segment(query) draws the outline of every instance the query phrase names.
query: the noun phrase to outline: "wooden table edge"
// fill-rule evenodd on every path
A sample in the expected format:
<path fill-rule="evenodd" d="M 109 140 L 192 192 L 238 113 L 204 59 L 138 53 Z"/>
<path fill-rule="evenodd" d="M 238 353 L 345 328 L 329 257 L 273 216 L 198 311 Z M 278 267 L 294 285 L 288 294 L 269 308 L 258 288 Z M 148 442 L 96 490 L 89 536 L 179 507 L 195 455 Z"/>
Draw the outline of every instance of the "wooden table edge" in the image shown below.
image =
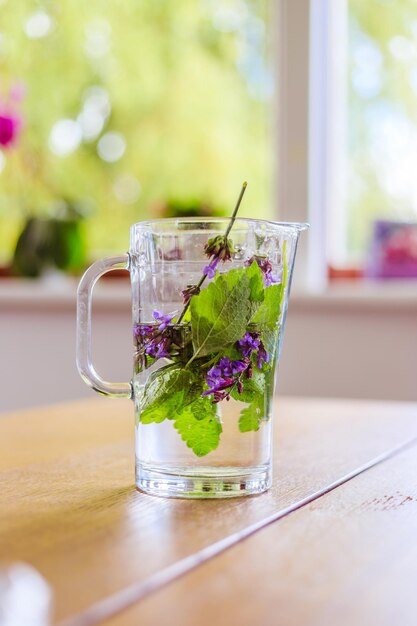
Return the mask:
<path fill-rule="evenodd" d="M 178 561 L 156 573 L 143 582 L 134 583 L 112 594 L 93 604 L 85 610 L 59 622 L 56 626 L 94 626 L 118 614 L 147 596 L 159 590 L 241 542 L 247 539 L 264 528 L 284 518 L 308 505 L 367 471 L 403 452 L 417 444 L 417 435 L 404 441 L 400 444 L 384 452 L 316 491 L 284 508 L 252 524 L 240 531 L 232 534 Z"/>

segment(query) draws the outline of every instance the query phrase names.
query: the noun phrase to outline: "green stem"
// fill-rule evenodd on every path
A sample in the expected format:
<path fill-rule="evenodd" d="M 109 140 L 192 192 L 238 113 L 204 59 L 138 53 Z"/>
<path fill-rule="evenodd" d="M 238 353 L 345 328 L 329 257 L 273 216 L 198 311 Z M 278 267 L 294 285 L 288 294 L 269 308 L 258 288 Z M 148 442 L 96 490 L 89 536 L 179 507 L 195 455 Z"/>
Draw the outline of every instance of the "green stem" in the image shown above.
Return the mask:
<path fill-rule="evenodd" d="M 185 314 L 189 307 L 193 296 L 191 296 L 187 303 L 184 307 L 182 312 L 176 323 L 179 324 L 182 320 Z M 207 277 L 207 274 L 203 274 L 199 282 L 196 286 L 196 290 L 199 290 L 202 285 Z"/>
<path fill-rule="evenodd" d="M 198 353 L 197 351 L 189 360 L 184 367 L 184 369 L 188 369 L 188 368 L 198 355 Z"/>
<path fill-rule="evenodd" d="M 218 361 L 220 357 L 220 353 L 218 352 L 206 362 L 200 365 L 203 369 L 208 368 L 217 361 Z M 185 368 L 186 369 L 188 369 L 188 367 L 197 356 L 197 354 L 192 356 L 190 360 L 186 363 Z"/>
<path fill-rule="evenodd" d="M 241 202 L 247 186 L 247 182 L 245 181 L 242 186 L 236 205 L 233 212 L 229 223 L 224 236 L 224 242 L 227 243 L 227 239 L 235 221 Z M 179 324 L 183 319 L 185 314 L 190 306 L 191 300 L 193 296 L 191 296 L 189 300 L 183 309 L 176 323 Z M 196 286 L 197 293 L 207 277 L 207 274 L 203 274 L 199 282 Z"/>
<path fill-rule="evenodd" d="M 237 214 L 239 208 L 244 194 L 246 190 L 247 184 L 246 180 L 242 186 L 235 208 L 232 215 L 227 229 L 224 236 L 225 242 L 226 242 L 228 236 L 235 221 Z"/>

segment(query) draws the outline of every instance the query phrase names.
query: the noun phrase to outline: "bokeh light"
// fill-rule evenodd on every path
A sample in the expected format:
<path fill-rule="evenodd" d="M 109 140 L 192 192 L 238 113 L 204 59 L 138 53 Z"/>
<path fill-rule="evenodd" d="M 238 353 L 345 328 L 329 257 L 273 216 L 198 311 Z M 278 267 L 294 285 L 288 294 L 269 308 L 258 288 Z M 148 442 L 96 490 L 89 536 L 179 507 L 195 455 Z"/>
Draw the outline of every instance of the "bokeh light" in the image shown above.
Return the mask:
<path fill-rule="evenodd" d="M 44 37 L 49 34 L 53 26 L 53 20 L 44 10 L 39 10 L 29 16 L 25 23 L 24 28 L 26 34 L 29 38 L 34 39 L 39 39 Z"/>
<path fill-rule="evenodd" d="M 101 137 L 97 146 L 97 151 L 101 159 L 109 163 L 116 162 L 122 158 L 126 149 L 126 141 L 122 134 L 117 132 L 108 132 Z"/>
<path fill-rule="evenodd" d="M 78 122 L 70 119 L 64 119 L 57 121 L 53 126 L 49 138 L 49 147 L 54 154 L 60 157 L 64 157 L 69 155 L 75 151 L 80 145 L 82 138 L 82 128 Z"/>

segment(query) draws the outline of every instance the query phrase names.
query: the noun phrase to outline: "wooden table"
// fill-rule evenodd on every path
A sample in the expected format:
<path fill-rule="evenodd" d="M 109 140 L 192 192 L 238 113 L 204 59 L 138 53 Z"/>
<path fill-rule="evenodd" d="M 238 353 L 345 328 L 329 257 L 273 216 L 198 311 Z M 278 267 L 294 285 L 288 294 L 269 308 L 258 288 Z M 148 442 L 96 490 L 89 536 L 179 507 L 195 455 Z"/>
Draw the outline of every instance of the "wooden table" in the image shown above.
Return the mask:
<path fill-rule="evenodd" d="M 266 494 L 242 499 L 197 501 L 157 499 L 134 490 L 133 410 L 129 402 L 97 399 L 0 416 L 0 560 L 25 561 L 37 568 L 52 585 L 56 601 L 54 625 L 65 626 L 211 625 L 357 626 L 416 626 L 417 614 L 417 404 L 342 401 L 279 399 L 277 409 L 274 487 Z"/>

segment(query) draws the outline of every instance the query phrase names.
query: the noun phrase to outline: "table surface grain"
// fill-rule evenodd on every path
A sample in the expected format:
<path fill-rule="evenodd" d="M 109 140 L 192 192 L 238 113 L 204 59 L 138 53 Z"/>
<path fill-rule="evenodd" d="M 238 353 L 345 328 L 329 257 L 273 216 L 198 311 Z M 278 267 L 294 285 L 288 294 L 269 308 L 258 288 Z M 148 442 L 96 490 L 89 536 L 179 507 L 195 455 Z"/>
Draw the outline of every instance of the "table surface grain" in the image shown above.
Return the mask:
<path fill-rule="evenodd" d="M 196 501 L 155 498 L 134 490 L 133 412 L 130 402 L 94 399 L 0 416 L 0 561 L 26 561 L 38 569 L 51 584 L 55 597 L 55 624 L 62 626 L 131 626 L 154 624 L 189 625 L 278 624 L 293 625 L 409 625 L 417 623 L 417 601 L 414 587 L 417 571 L 417 551 L 414 540 L 417 527 L 417 404 L 331 400 L 277 399 L 275 437 L 274 478 L 272 490 L 262 495 L 240 499 Z"/>

